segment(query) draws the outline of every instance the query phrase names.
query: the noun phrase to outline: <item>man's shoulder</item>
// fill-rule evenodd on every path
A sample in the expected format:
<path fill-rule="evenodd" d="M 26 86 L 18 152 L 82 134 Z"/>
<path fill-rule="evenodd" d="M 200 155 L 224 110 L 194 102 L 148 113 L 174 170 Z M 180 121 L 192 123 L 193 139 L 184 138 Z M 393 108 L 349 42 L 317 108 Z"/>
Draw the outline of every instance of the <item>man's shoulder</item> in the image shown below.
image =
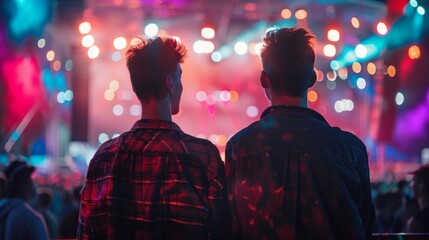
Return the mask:
<path fill-rule="evenodd" d="M 180 141 L 181 141 L 189 148 L 197 150 L 213 152 L 211 151 L 217 151 L 217 149 L 215 145 L 210 141 L 209 140 L 193 136 L 189 134 L 183 132 L 181 135 Z"/>
<path fill-rule="evenodd" d="M 14 200 L 10 200 L 10 204 L 15 204 L 14 210 L 13 208 L 10 213 L 10 219 L 15 218 L 20 221 L 25 220 L 37 221 L 42 219 L 42 216 L 29 205 L 21 200 L 17 200 L 13 199 Z"/>

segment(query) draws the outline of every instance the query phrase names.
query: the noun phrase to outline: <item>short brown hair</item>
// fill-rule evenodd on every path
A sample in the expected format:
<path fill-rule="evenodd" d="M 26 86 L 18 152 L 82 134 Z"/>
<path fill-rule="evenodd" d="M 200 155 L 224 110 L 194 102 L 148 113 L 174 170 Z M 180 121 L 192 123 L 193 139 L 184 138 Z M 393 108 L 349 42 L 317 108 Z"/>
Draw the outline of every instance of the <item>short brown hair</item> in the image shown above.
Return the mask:
<path fill-rule="evenodd" d="M 262 61 L 264 72 L 268 75 L 274 91 L 278 93 L 282 93 L 292 97 L 301 96 L 310 86 L 311 80 L 314 75 L 315 54 L 313 48 L 313 44 L 312 40 L 315 38 L 313 34 L 302 28 L 282 28 L 278 29 L 274 29 L 267 32 L 263 40 L 263 48 L 261 54 Z"/>
<path fill-rule="evenodd" d="M 126 53 L 127 65 L 130 75 L 133 90 L 141 102 L 150 98 L 161 99 L 166 96 L 167 90 L 164 79 L 174 72 L 178 63 L 183 63 L 187 50 L 185 46 L 175 39 L 170 37 L 160 38 L 162 37 L 157 37 L 153 38 L 147 39 L 140 38 L 141 42 L 131 47 Z"/>

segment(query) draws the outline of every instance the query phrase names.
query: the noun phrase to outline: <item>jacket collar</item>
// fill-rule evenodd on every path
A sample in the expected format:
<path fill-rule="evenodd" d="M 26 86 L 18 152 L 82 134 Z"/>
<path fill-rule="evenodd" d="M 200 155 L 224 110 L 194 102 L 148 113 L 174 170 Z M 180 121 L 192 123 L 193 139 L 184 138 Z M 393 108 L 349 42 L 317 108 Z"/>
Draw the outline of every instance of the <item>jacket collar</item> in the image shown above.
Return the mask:
<path fill-rule="evenodd" d="M 141 129 L 141 128 L 150 129 L 164 129 L 173 130 L 177 131 L 182 132 L 182 131 L 179 126 L 175 123 L 171 121 L 155 119 L 140 119 L 133 125 L 132 130 Z"/>
<path fill-rule="evenodd" d="M 261 115 L 261 119 L 266 117 L 270 115 L 287 115 L 296 116 L 311 117 L 315 119 L 323 122 L 329 125 L 329 124 L 323 116 L 317 112 L 311 109 L 305 107 L 286 105 L 273 105 L 264 110 Z"/>

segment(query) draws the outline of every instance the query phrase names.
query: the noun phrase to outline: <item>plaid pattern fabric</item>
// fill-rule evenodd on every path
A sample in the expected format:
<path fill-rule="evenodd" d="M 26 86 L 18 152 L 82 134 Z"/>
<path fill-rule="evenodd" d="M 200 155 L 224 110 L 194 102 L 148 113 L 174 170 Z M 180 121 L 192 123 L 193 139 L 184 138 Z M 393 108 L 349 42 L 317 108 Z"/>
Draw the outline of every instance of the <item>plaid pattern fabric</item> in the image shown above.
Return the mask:
<path fill-rule="evenodd" d="M 305 108 L 285 106 L 273 106 L 264 111 L 260 120 L 252 124 L 232 137 L 227 144 L 225 157 L 228 191 L 234 236 L 240 239 L 361 239 L 370 238 L 374 224 L 375 216 L 372 203 L 367 154 L 365 146 L 358 138 L 351 134 L 330 126 L 322 116 L 315 111 Z"/>
<path fill-rule="evenodd" d="M 138 239 L 142 238 L 157 239 L 224 239 L 230 230 L 229 217 L 227 209 L 224 166 L 217 149 L 211 142 L 193 137 L 182 132 L 176 124 L 170 121 L 154 120 L 138 120 L 130 131 L 103 144 L 92 159 L 89 166 L 86 181 L 81 193 L 81 203 L 78 230 L 78 239 Z"/>

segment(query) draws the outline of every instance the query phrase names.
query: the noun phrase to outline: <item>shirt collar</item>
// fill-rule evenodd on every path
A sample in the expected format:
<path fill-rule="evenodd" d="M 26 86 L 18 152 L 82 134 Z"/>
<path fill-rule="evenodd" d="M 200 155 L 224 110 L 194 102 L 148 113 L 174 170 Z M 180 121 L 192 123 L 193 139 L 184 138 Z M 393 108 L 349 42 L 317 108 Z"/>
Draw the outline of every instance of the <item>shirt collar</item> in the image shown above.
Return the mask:
<path fill-rule="evenodd" d="M 177 131 L 182 132 L 182 131 L 179 126 L 175 123 L 171 121 L 155 119 L 140 119 L 133 125 L 132 130 L 144 128 L 149 129 L 164 129 L 173 130 Z"/>
<path fill-rule="evenodd" d="M 273 105 L 264 110 L 261 115 L 261 119 L 266 117 L 269 115 L 291 115 L 304 116 L 308 116 L 320 121 L 324 122 L 327 124 L 329 124 L 323 116 L 317 112 L 311 109 L 304 107 L 297 106 L 283 105 Z"/>

